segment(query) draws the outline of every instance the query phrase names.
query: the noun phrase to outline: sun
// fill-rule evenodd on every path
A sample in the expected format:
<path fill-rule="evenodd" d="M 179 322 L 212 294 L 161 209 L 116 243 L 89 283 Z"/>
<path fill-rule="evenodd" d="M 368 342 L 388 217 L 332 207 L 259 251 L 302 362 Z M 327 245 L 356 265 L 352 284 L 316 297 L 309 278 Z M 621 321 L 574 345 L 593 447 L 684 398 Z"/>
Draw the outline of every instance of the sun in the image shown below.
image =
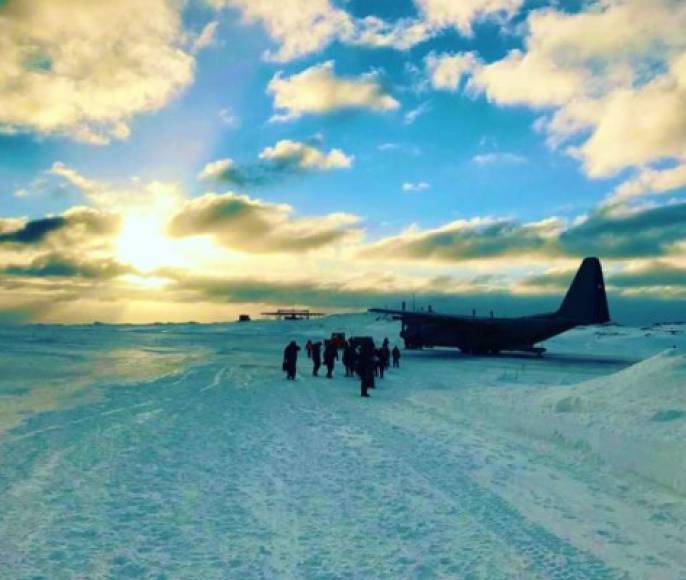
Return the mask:
<path fill-rule="evenodd" d="M 125 217 L 116 243 L 118 258 L 131 265 L 141 272 L 146 273 L 164 266 L 171 266 L 176 264 L 178 255 L 175 250 L 174 243 L 165 233 L 163 221 L 154 215 L 147 213 L 131 213 Z"/>

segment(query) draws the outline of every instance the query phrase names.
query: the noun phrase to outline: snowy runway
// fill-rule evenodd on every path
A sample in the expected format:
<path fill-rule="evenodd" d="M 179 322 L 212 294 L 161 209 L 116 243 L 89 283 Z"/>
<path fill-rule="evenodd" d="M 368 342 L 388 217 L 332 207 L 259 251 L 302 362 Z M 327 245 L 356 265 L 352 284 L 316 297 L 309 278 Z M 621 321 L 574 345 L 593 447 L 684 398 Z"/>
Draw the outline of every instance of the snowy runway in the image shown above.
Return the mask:
<path fill-rule="evenodd" d="M 626 349 L 632 336 L 600 338 L 605 352 L 590 344 L 591 330 L 560 340 L 549 358 L 507 357 L 476 359 L 445 351 L 403 353 L 402 368 L 391 372 L 368 401 L 360 399 L 358 382 L 339 375 L 332 380 L 310 378 L 307 357 L 299 357 L 299 381 L 288 384 L 279 369 L 280 353 L 293 332 L 301 345 L 308 336 L 324 338 L 334 329 L 396 338 L 397 325 L 359 315 L 305 323 L 265 323 L 240 325 L 79 328 L 5 330 L 1 342 L 14 358 L 14 379 L 0 378 L 0 401 L 19 411 L 2 415 L 6 428 L 0 439 L 0 577 L 337 578 L 686 578 L 686 501 L 679 491 L 622 466 L 600 448 L 572 444 L 561 434 L 548 436 L 545 409 L 536 414 L 533 404 L 573 385 L 625 373 L 629 364 L 664 350 L 663 338 L 652 337 L 648 347 Z M 35 362 L 50 358 L 50 390 Z M 67 342 L 81 360 L 55 358 Z M 682 340 L 682 335 L 665 335 L 664 341 Z M 535 428 L 527 429 L 527 408 Z"/>

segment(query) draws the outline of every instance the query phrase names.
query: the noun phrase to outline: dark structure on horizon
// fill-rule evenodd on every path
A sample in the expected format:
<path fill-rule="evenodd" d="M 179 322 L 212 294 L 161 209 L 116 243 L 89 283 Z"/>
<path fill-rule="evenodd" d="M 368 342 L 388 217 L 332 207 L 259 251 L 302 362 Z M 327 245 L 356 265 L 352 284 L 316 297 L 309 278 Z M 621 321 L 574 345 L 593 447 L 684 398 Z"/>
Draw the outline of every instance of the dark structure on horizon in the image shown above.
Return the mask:
<path fill-rule="evenodd" d="M 601 264 L 598 258 L 588 257 L 583 260 L 559 309 L 555 312 L 512 318 L 488 317 L 465 316 L 437 313 L 431 310 L 418 312 L 405 310 L 404 305 L 402 310 L 381 309 L 373 308 L 370 312 L 389 314 L 402 322 L 401 336 L 404 340 L 406 348 L 413 349 L 436 346 L 455 347 L 468 354 L 496 354 L 502 351 L 521 351 L 542 354 L 546 349 L 534 346 L 540 342 L 578 326 L 606 323 L 610 318 Z"/>
<path fill-rule="evenodd" d="M 324 313 L 312 312 L 308 309 L 279 309 L 274 312 L 264 312 L 260 315 L 267 316 L 272 316 L 279 320 L 308 320 L 312 317 L 324 316 Z"/>

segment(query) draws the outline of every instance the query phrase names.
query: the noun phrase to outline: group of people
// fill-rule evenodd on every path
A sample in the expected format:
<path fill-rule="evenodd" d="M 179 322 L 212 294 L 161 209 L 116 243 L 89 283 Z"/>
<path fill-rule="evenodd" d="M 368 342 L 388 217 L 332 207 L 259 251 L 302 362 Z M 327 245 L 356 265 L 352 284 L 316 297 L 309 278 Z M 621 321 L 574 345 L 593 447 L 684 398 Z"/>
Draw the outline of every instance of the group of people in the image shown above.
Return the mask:
<path fill-rule="evenodd" d="M 391 364 L 395 368 L 399 368 L 401 355 L 399 348 L 395 346 L 391 350 L 388 338 L 385 338 L 381 347 L 376 348 L 371 338 L 355 345 L 352 340 L 345 341 L 342 347 L 342 362 L 345 368 L 345 377 L 352 377 L 357 375 L 360 379 L 362 397 L 369 397 L 368 390 L 375 388 L 375 378 L 383 378 L 385 372 Z M 319 376 L 319 371 L 322 365 L 322 359 L 326 370 L 326 378 L 332 378 L 335 365 L 335 361 L 339 360 L 339 346 L 332 341 L 326 341 L 322 355 L 322 342 L 313 342 L 309 339 L 305 346 L 308 358 L 312 360 L 313 366 L 313 376 Z M 283 369 L 286 373 L 288 380 L 295 380 L 297 369 L 297 362 L 298 352 L 302 349 L 295 341 L 291 341 L 284 350 Z"/>

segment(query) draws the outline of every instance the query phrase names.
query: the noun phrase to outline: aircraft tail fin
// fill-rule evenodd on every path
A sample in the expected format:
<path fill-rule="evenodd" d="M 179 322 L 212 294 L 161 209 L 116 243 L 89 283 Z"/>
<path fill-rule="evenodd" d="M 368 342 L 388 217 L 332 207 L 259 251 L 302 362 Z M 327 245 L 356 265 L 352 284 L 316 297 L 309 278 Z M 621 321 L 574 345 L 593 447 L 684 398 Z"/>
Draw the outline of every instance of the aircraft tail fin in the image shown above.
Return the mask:
<path fill-rule="evenodd" d="M 576 274 L 558 311 L 559 314 L 580 325 L 605 323 L 610 320 L 609 312 L 601 264 L 597 257 L 586 257 L 582 262 Z"/>

